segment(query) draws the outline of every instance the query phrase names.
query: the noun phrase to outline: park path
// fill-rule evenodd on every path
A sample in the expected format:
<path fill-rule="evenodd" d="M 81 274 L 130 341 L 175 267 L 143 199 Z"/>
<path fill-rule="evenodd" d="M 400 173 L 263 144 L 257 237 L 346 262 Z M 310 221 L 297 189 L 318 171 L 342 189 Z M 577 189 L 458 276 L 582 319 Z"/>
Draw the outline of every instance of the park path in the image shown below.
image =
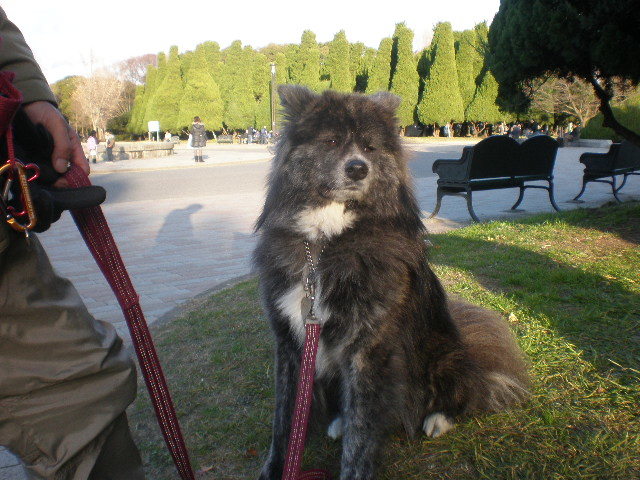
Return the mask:
<path fill-rule="evenodd" d="M 190 299 L 250 273 L 250 256 L 256 241 L 251 230 L 263 202 L 263 188 L 238 194 L 208 192 L 206 196 L 196 194 L 163 200 L 147 199 L 132 202 L 106 203 L 103 208 L 140 298 L 148 323 L 170 318 Z M 108 286 L 83 243 L 69 215 L 65 216 L 40 238 L 57 270 L 72 280 L 93 316 L 113 323 L 123 337 L 129 338 L 123 316 Z M 93 165 L 94 182 L 100 185 L 100 176 L 115 172 L 193 168 L 232 168 L 234 164 L 245 163 L 266 164 L 272 155 L 267 147 L 258 145 L 215 145 L 205 149 L 207 164 L 194 165 L 190 152 L 183 149 L 173 156 Z M 563 148 L 558 151 L 555 171 L 557 204 L 563 209 L 598 206 L 612 200 L 609 187 L 601 184 L 589 184 L 582 205 L 570 202 L 580 188 L 582 165 L 577 162 L 583 151 L 606 151 L 605 149 Z M 411 152 L 417 199 L 426 218 L 435 204 L 436 179 L 431 172 L 431 165 L 437 158 L 459 158 L 462 146 L 470 143 L 455 140 L 427 143 L 411 143 L 406 145 Z M 474 207 L 481 220 L 520 218 L 527 213 L 553 212 L 545 191 L 527 190 L 521 211 L 509 211 L 517 196 L 516 189 L 506 189 L 474 193 Z M 463 198 L 445 197 L 438 218 L 424 221 L 430 232 L 437 233 L 471 224 Z M 26 478 L 18 460 L 0 447 L 0 480 L 22 480 Z M 632 177 L 621 193 L 622 200 L 640 200 L 640 182 Z"/>

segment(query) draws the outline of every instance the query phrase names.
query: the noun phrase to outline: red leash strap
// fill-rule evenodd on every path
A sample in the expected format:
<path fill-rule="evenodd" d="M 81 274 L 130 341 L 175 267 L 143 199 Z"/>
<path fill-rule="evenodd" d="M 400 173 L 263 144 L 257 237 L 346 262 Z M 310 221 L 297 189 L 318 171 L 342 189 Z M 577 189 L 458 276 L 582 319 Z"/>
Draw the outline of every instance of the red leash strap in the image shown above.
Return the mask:
<path fill-rule="evenodd" d="M 181 479 L 186 480 L 194 480 L 195 478 L 170 394 L 151 336 L 139 303 L 139 298 L 132 284 L 101 208 L 97 206 L 71 211 L 73 218 L 97 263 L 116 296 L 125 316 L 138 359 L 165 442 L 171 454 Z M 80 168 L 73 165 L 65 176 L 70 186 L 74 188 L 92 185 L 87 176 Z"/>
<path fill-rule="evenodd" d="M 313 387 L 317 352 L 322 326 L 316 322 L 307 322 L 305 328 L 306 332 L 297 389 L 294 413 L 282 480 L 330 480 L 329 474 L 322 470 L 313 470 L 301 473 L 300 469 L 306 440 L 308 423 L 313 393 Z"/>

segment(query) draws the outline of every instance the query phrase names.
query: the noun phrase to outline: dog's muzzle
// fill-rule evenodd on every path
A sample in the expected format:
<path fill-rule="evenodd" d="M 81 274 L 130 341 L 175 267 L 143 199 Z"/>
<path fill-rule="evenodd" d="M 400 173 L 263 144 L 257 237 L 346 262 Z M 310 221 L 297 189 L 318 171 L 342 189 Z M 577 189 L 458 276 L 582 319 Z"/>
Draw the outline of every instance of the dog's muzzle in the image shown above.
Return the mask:
<path fill-rule="evenodd" d="M 358 181 L 363 179 L 367 176 L 369 172 L 369 168 L 366 162 L 362 160 L 358 159 L 354 159 L 347 162 L 345 166 L 345 172 L 348 178 L 354 181 Z"/>

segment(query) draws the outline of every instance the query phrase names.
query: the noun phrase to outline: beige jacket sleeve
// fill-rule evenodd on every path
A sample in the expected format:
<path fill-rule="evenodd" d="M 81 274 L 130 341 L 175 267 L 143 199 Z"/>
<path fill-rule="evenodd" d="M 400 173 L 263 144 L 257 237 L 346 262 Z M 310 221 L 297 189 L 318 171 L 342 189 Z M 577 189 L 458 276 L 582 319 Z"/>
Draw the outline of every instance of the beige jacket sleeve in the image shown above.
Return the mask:
<path fill-rule="evenodd" d="M 17 75 L 13 83 L 23 95 L 25 103 L 43 100 L 57 105 L 56 97 L 52 92 L 40 68 L 36 62 L 32 52 L 19 29 L 8 19 L 4 11 L 0 6 L 0 70 L 12 71 Z"/>

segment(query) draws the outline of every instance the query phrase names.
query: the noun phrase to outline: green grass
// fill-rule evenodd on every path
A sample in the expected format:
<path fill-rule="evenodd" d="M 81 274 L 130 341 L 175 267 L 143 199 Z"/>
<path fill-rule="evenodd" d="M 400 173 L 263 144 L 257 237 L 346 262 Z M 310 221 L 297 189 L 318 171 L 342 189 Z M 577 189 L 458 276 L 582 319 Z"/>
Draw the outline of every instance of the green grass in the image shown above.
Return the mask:
<path fill-rule="evenodd" d="M 481 224 L 432 237 L 431 263 L 448 290 L 507 316 L 531 364 L 532 398 L 523 406 L 504 413 L 463 419 L 451 433 L 437 439 L 393 437 L 382 460 L 379 478 L 386 479 L 614 479 L 627 480 L 640 478 L 640 220 L 640 204 L 535 216 L 519 222 L 496 222 Z M 255 479 L 268 448 L 273 404 L 271 336 L 258 304 L 256 281 L 252 280 L 211 296 L 174 321 L 155 330 L 154 335 L 173 392 L 194 465 L 205 479 Z M 141 447 L 150 479 L 176 478 L 159 433 L 143 385 L 130 414 L 136 440 Z M 306 466 L 338 471 L 339 444 L 314 434 L 307 449 Z"/>

